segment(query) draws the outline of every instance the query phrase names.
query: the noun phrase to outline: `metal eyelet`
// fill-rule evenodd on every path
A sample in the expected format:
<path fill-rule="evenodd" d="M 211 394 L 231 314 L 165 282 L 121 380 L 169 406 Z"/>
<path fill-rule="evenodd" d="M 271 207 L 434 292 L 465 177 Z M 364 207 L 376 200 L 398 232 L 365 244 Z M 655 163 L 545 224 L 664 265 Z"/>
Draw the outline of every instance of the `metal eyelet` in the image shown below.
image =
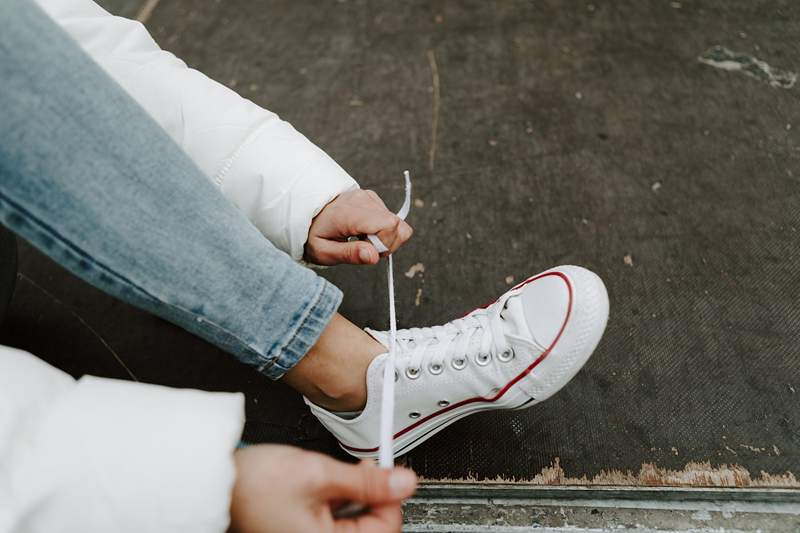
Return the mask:
<path fill-rule="evenodd" d="M 436 404 L 440 407 L 446 407 L 450 405 L 450 402 L 446 400 L 441 400 Z"/>
<path fill-rule="evenodd" d="M 465 368 L 467 362 L 466 358 L 462 357 L 463 358 L 456 358 L 452 359 L 451 364 L 452 367 L 457 370 L 461 370 Z"/>
<path fill-rule="evenodd" d="M 394 372 L 394 380 L 395 382 L 399 381 L 399 375 L 396 369 Z"/>
<path fill-rule="evenodd" d="M 420 418 L 421 414 L 419 412 L 413 411 L 415 412 L 411 412 L 408 414 L 409 418 L 413 419 L 417 419 Z"/>
<path fill-rule="evenodd" d="M 431 374 L 436 375 L 441 374 L 443 370 L 443 365 L 442 365 L 438 363 L 430 364 L 428 369 Z"/>
<path fill-rule="evenodd" d="M 498 360 L 502 362 L 508 362 L 512 360 L 515 356 L 514 350 L 512 348 L 508 348 L 508 349 L 497 355 Z"/>
<path fill-rule="evenodd" d="M 489 363 L 491 359 L 491 354 L 489 353 L 485 353 L 487 354 L 479 354 L 476 358 L 476 363 L 481 366 L 485 366 Z"/>
<path fill-rule="evenodd" d="M 418 368 L 414 368 L 410 367 L 406 369 L 405 374 L 409 379 L 416 379 L 418 378 L 420 374 L 420 369 Z"/>

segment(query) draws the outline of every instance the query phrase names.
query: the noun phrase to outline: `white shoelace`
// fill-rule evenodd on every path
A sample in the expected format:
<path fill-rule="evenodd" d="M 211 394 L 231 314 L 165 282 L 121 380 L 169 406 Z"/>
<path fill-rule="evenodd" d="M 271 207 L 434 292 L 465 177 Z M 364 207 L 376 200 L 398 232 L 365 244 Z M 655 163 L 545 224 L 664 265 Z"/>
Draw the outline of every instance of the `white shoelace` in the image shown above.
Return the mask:
<path fill-rule="evenodd" d="M 388 359 L 385 365 L 384 369 L 379 438 L 379 465 L 383 468 L 392 468 L 394 464 L 392 448 L 393 434 L 394 399 L 394 378 L 396 343 L 396 321 L 392 255 L 388 254 L 388 284 L 390 335 Z M 402 206 L 397 215 L 400 219 L 405 219 L 410 209 L 411 199 L 411 184 L 409 171 L 405 170 L 404 174 L 405 184 L 405 198 Z M 376 235 L 367 235 L 369 240 L 380 254 L 389 250 Z"/>
<path fill-rule="evenodd" d="M 427 356 L 429 368 L 441 371 L 447 363 L 456 362 L 462 369 L 468 353 L 472 353 L 479 364 L 493 355 L 502 354 L 507 356 L 512 353 L 504 335 L 503 321 L 500 310 L 477 309 L 466 316 L 441 326 L 404 329 L 398 339 L 396 320 L 392 254 L 387 255 L 388 268 L 389 326 L 388 357 L 384 367 L 379 436 L 379 465 L 383 468 L 392 468 L 394 464 L 392 451 L 394 409 L 395 399 L 394 395 L 396 372 L 401 371 L 415 375 L 420 372 Z M 405 187 L 405 199 L 396 216 L 404 220 L 410 211 L 411 199 L 411 184 L 409 171 L 404 171 Z M 389 250 L 376 235 L 367 235 L 368 239 L 380 254 Z M 397 350 L 405 354 L 401 361 L 397 359 Z"/>

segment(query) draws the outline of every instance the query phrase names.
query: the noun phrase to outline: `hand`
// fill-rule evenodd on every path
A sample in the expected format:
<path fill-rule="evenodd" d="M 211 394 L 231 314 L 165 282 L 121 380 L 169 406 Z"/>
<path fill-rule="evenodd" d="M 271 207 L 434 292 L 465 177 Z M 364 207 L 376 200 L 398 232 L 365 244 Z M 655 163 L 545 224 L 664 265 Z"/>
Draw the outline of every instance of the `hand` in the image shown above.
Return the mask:
<path fill-rule="evenodd" d="M 271 445 L 256 445 L 239 450 L 234 454 L 237 471 L 231 506 L 231 530 L 240 533 L 301 532 L 348 532 L 357 533 L 399 532 L 402 526 L 401 501 L 411 496 L 416 488 L 416 477 L 410 470 L 399 468 L 390 470 L 380 469 L 371 462 L 353 465 L 334 460 L 323 455 L 287 446 Z M 355 518 L 335 519 L 332 512 L 347 501 L 369 504 L 369 512 Z"/>
<path fill-rule="evenodd" d="M 348 237 L 375 234 L 392 253 L 410 238 L 413 232 L 412 228 L 388 209 L 375 192 L 370 190 L 356 190 L 343 193 L 326 205 L 320 213 L 313 219 L 305 247 L 305 257 L 308 261 L 322 265 L 331 265 L 340 263 L 363 264 L 376 264 L 379 260 L 379 255 L 374 246 L 367 241 L 347 241 Z"/>

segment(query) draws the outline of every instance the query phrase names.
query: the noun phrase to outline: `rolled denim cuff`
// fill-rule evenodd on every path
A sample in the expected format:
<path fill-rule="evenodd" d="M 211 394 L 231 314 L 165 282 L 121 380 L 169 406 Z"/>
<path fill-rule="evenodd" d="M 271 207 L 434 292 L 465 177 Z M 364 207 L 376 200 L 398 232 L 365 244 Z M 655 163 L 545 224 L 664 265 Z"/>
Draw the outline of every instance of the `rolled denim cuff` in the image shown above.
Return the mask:
<path fill-rule="evenodd" d="M 286 344 L 276 350 L 277 355 L 258 368 L 259 371 L 272 380 L 280 379 L 285 373 L 296 365 L 316 342 L 338 308 L 342 299 L 342 294 L 339 289 L 321 277 L 316 277 L 317 285 L 315 296 L 308 300 L 308 305 L 300 311 L 300 316 Z"/>

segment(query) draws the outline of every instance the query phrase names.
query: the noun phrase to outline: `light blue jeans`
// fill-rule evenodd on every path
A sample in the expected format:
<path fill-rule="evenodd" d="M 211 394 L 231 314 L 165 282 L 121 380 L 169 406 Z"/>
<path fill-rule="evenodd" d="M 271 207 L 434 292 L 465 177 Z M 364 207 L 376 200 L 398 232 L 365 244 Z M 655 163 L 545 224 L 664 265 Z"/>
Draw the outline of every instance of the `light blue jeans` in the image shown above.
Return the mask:
<path fill-rule="evenodd" d="M 339 290 L 274 247 L 221 194 L 163 130 L 43 12 L 29 0 L 0 0 L 0 222 L 81 278 L 112 295 L 162 317 L 211 342 L 275 380 L 294 366 L 315 342 L 342 300 Z"/>

